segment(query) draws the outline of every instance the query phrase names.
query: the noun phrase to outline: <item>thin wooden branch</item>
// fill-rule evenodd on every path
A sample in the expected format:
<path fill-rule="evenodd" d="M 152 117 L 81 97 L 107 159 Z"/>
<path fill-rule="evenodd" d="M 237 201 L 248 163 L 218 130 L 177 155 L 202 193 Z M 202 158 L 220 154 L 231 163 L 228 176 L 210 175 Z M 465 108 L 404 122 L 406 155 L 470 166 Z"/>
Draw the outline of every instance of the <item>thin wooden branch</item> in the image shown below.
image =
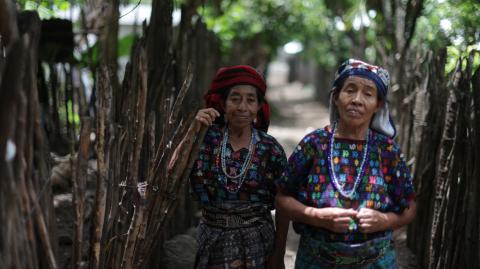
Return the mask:
<path fill-rule="evenodd" d="M 139 67 L 136 87 L 137 97 L 135 108 L 134 130 L 133 145 L 133 149 L 131 162 L 131 168 L 128 183 L 135 185 L 138 183 L 138 170 L 140 158 L 140 154 L 142 149 L 145 127 L 145 111 L 147 98 L 146 69 L 146 56 L 144 50 L 140 50 L 139 54 L 139 58 L 138 67 Z"/>
<path fill-rule="evenodd" d="M 442 202 L 446 189 L 446 185 L 448 181 L 449 163 L 449 158 L 452 149 L 455 136 L 454 130 L 455 126 L 455 120 L 458 108 L 456 94 L 454 90 L 451 90 L 447 105 L 447 113 L 445 116 L 444 130 L 442 135 L 441 148 L 437 169 L 435 188 L 435 200 L 433 208 L 434 212 L 432 224 L 432 234 L 429 246 L 430 254 L 429 268 L 432 268 L 435 261 L 434 257 L 438 256 L 439 247 L 438 240 L 440 240 L 440 231 L 438 226 L 441 222 L 442 208 Z"/>
<path fill-rule="evenodd" d="M 75 215 L 76 219 L 74 225 L 74 233 L 72 263 L 72 268 L 81 268 L 82 264 L 83 229 L 85 209 L 85 190 L 87 178 L 88 162 L 90 142 L 91 122 L 89 118 L 81 118 L 81 131 L 79 144 L 79 148 L 77 156 L 77 161 L 75 170 L 76 174 L 73 184 L 73 203 L 75 210 Z"/>
<path fill-rule="evenodd" d="M 133 152 L 132 168 L 130 177 L 129 184 L 138 184 L 138 168 L 140 160 L 140 154 L 143 144 L 143 140 L 145 128 L 145 112 L 147 100 L 147 90 L 146 77 L 147 73 L 146 64 L 145 51 L 140 49 L 139 56 L 139 70 L 137 80 L 137 92 L 138 92 L 136 105 L 135 120 L 135 132 Z M 135 199 L 133 218 L 128 233 L 127 243 L 126 243 L 122 261 L 122 268 L 133 268 L 134 263 L 135 246 L 138 236 L 140 225 L 143 221 L 145 207 L 140 205 L 138 201 L 143 198 L 138 198 L 138 194 L 134 194 L 134 201 Z"/>
<path fill-rule="evenodd" d="M 97 164 L 98 168 L 97 185 L 95 204 L 94 210 L 95 214 L 95 218 L 93 232 L 91 239 L 91 243 L 90 268 L 94 269 L 99 268 L 100 262 L 101 244 L 105 214 L 106 184 L 108 173 L 108 161 L 109 137 L 108 128 L 111 117 L 111 110 L 112 90 L 109 82 L 110 78 L 107 67 L 102 66 L 97 75 L 98 96 L 97 97 Z"/>
<path fill-rule="evenodd" d="M 158 145 L 156 144 L 155 137 L 156 125 L 155 127 L 156 118 L 155 113 L 151 112 L 148 118 L 148 125 L 147 123 L 148 128 L 147 133 L 148 131 L 148 137 L 149 143 L 148 150 L 149 160 L 148 169 L 147 173 L 146 178 L 147 183 L 152 182 L 150 181 L 153 176 L 152 172 L 154 168 L 155 162 L 155 157 L 157 153 L 156 148 Z"/>
<path fill-rule="evenodd" d="M 40 241 L 46 254 L 47 261 L 49 268 L 53 269 L 57 269 L 57 266 L 54 254 L 52 250 L 52 245 L 50 241 L 48 230 L 45 223 L 45 219 L 43 214 L 41 208 L 40 204 L 38 203 L 38 199 L 33 187 L 29 181 L 27 186 L 28 186 L 30 198 L 33 203 L 33 207 L 38 209 L 34 211 L 35 217 L 35 221 L 38 231 L 37 231 L 40 238 Z"/>
<path fill-rule="evenodd" d="M 145 204 L 144 206 L 145 201 L 142 201 L 134 205 L 134 211 L 132 219 L 131 225 L 128 231 L 128 238 L 125 247 L 121 268 L 129 269 L 136 268 L 137 264 L 134 264 L 137 251 L 136 248 L 137 240 L 139 239 L 139 235 L 143 226 L 145 214 Z M 145 199 L 136 194 L 136 201 L 141 200 L 139 199 L 145 200 Z"/>
<path fill-rule="evenodd" d="M 203 126 L 200 131 L 198 136 L 192 148 L 192 150 L 190 154 L 189 155 L 187 168 L 182 170 L 183 171 L 180 182 L 177 182 L 181 185 L 178 185 L 176 189 L 178 189 L 184 184 L 187 182 L 194 164 L 194 163 L 198 156 L 199 151 L 204 139 L 208 129 L 207 127 Z"/>
<path fill-rule="evenodd" d="M 192 64 L 190 63 L 189 62 L 186 73 L 186 77 L 184 81 L 177 97 L 175 100 L 172 111 L 169 118 L 168 123 L 170 125 L 175 124 L 177 121 L 178 115 L 183 104 L 184 99 L 190 87 L 193 77 L 193 72 L 191 69 Z"/>

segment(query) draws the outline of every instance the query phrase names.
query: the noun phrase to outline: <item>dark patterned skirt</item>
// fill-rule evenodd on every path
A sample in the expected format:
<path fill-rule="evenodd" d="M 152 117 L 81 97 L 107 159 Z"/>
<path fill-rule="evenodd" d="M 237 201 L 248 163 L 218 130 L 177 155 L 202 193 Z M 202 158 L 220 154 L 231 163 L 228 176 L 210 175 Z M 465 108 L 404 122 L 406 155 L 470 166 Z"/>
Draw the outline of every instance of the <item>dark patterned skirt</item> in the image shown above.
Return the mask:
<path fill-rule="evenodd" d="M 274 238 L 274 230 L 273 221 L 269 210 L 263 205 L 254 205 L 247 203 L 218 203 L 213 206 L 204 207 L 203 213 L 203 217 L 197 229 L 197 235 L 198 249 L 195 268 L 223 269 L 250 268 L 265 268 L 267 257 L 273 252 Z"/>
<path fill-rule="evenodd" d="M 301 236 L 296 258 L 295 268 L 300 269 L 326 269 L 331 268 L 354 269 L 396 269 L 396 257 L 391 235 L 390 231 L 383 236 L 360 243 L 351 244 L 342 242 L 328 242 L 319 238 L 303 235 Z"/>

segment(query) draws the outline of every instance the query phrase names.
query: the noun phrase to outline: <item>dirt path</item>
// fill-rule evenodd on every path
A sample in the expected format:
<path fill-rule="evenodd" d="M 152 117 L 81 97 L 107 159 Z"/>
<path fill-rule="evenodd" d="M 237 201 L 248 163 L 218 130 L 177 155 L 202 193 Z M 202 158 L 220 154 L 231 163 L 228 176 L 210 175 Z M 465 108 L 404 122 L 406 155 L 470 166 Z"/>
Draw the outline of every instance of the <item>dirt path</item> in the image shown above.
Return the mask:
<path fill-rule="evenodd" d="M 267 79 L 269 90 L 268 89 L 267 99 L 270 103 L 272 108 L 272 115 L 271 124 L 269 128 L 269 134 L 275 137 L 284 148 L 288 157 L 291 154 L 294 148 L 300 140 L 308 133 L 317 128 L 321 128 L 329 124 L 328 113 L 328 108 L 314 100 L 314 92 L 313 88 L 305 87 L 300 83 L 287 83 L 288 71 L 288 66 L 284 63 L 274 62 L 269 65 L 269 75 Z M 411 269 L 415 268 L 415 259 L 413 255 L 406 247 L 406 229 L 402 228 L 394 233 L 395 246 L 397 251 L 397 255 L 398 265 L 400 269 Z M 285 264 L 287 269 L 293 269 L 299 240 L 299 236 L 295 233 L 290 225 L 287 242 L 287 246 L 285 258 Z"/>
<path fill-rule="evenodd" d="M 328 109 L 318 102 L 314 101 L 314 88 L 305 86 L 299 82 L 289 83 L 286 80 L 288 69 L 287 65 L 277 62 L 275 62 L 270 65 L 269 73 L 270 75 L 267 80 L 269 87 L 267 98 L 271 104 L 272 108 L 272 120 L 269 132 L 283 145 L 288 157 L 296 145 L 304 135 L 313 130 L 324 126 L 329 123 L 328 118 Z"/>
<path fill-rule="evenodd" d="M 269 77 L 266 79 L 269 87 L 267 98 L 271 105 L 272 109 L 272 117 L 271 124 L 269 128 L 269 134 L 275 137 L 284 148 L 288 157 L 291 154 L 294 148 L 305 135 L 314 129 L 322 127 L 328 124 L 328 109 L 318 102 L 314 101 L 314 93 L 313 88 L 304 87 L 301 83 L 287 83 L 288 67 L 284 63 L 274 62 L 269 65 Z M 295 258 L 299 240 L 299 236 L 294 231 L 290 225 L 287 242 L 287 246 L 285 258 L 285 264 L 287 269 L 294 268 Z"/>

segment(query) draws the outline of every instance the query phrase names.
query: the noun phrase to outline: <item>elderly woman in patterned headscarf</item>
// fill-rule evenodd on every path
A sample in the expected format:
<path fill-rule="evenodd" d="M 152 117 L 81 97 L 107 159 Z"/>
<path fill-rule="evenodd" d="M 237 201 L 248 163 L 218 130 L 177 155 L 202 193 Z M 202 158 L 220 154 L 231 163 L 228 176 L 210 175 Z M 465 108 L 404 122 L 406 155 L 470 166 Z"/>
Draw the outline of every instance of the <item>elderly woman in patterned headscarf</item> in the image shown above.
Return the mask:
<path fill-rule="evenodd" d="M 350 59 L 342 64 L 337 71 L 330 99 L 330 125 L 307 134 L 300 142 L 289 159 L 289 168 L 287 180 L 281 184 L 281 193 L 277 195 L 276 203 L 279 211 L 294 221 L 294 228 L 301 236 L 296 259 L 296 268 L 396 268 L 395 253 L 392 241 L 392 231 L 412 221 L 416 212 L 415 195 L 409 170 L 399 147 L 393 140 L 396 131 L 387 106 L 387 95 L 389 87 L 389 76 L 387 71 L 379 67 L 354 59 Z"/>
<path fill-rule="evenodd" d="M 274 138 L 266 133 L 269 125 L 269 106 L 265 99 L 266 85 L 262 76 L 250 66 L 241 65 L 219 69 L 205 97 L 207 108 L 198 111 L 194 123 L 181 144 L 191 145 L 191 140 L 203 125 L 208 127 L 190 176 L 191 188 L 195 197 L 199 200 L 202 208 L 202 218 L 197 231 L 198 250 L 195 268 L 282 268 L 285 249 L 285 238 L 289 221 L 276 217 L 276 235 L 270 211 L 273 209 L 278 182 L 283 181 L 284 169 L 288 164 L 283 148 Z"/>

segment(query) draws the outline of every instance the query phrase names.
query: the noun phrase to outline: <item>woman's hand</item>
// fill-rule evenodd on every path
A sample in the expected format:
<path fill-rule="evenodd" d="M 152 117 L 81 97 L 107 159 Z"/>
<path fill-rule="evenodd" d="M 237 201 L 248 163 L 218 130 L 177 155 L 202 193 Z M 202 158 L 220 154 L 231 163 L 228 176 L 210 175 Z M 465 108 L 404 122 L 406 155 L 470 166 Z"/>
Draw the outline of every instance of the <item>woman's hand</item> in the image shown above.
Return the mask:
<path fill-rule="evenodd" d="M 209 127 L 220 114 L 218 111 L 213 108 L 205 108 L 198 111 L 192 124 L 189 128 L 185 136 L 180 143 L 176 148 L 169 162 L 167 169 L 168 173 L 170 174 L 178 160 L 180 162 L 179 166 L 183 168 L 179 169 L 182 170 L 187 167 L 188 156 L 187 154 L 187 158 L 178 158 L 183 156 L 179 156 L 181 152 L 185 153 L 190 154 L 191 149 L 194 142 L 194 137 L 200 130 L 203 125 Z M 183 147 L 187 150 L 182 151 Z"/>
<path fill-rule="evenodd" d="M 408 208 L 406 208 L 403 212 L 399 214 L 391 212 L 383 213 L 379 211 L 373 209 L 365 208 L 360 209 L 357 215 L 357 219 L 358 225 L 360 232 L 367 233 L 371 233 L 380 231 L 393 230 L 397 229 L 411 222 L 416 214 L 416 201 L 411 201 Z"/>
<path fill-rule="evenodd" d="M 220 116 L 219 112 L 213 108 L 207 108 L 203 109 L 200 109 L 197 113 L 195 117 L 194 124 L 193 123 L 195 132 L 199 131 L 202 125 L 207 126 L 207 127 L 212 125 L 216 118 Z"/>
<path fill-rule="evenodd" d="M 294 221 L 305 223 L 316 227 L 320 227 L 337 233 L 345 233 L 350 231 L 350 226 L 357 217 L 358 212 L 353 209 L 347 209 L 334 207 L 316 208 L 304 205 L 293 197 L 279 192 L 276 196 L 276 208 L 286 217 Z"/>
<path fill-rule="evenodd" d="M 389 226 L 389 216 L 385 213 L 373 209 L 367 208 L 361 208 L 357 215 L 357 219 L 359 231 L 363 233 L 372 233 L 387 230 Z"/>
<path fill-rule="evenodd" d="M 338 233 L 345 233 L 349 231 L 349 227 L 352 222 L 357 216 L 358 212 L 353 209 L 347 209 L 332 207 L 326 208 L 311 208 L 311 210 L 315 210 L 313 213 L 317 220 L 318 225 L 316 226 L 322 227 L 331 231 Z"/>

